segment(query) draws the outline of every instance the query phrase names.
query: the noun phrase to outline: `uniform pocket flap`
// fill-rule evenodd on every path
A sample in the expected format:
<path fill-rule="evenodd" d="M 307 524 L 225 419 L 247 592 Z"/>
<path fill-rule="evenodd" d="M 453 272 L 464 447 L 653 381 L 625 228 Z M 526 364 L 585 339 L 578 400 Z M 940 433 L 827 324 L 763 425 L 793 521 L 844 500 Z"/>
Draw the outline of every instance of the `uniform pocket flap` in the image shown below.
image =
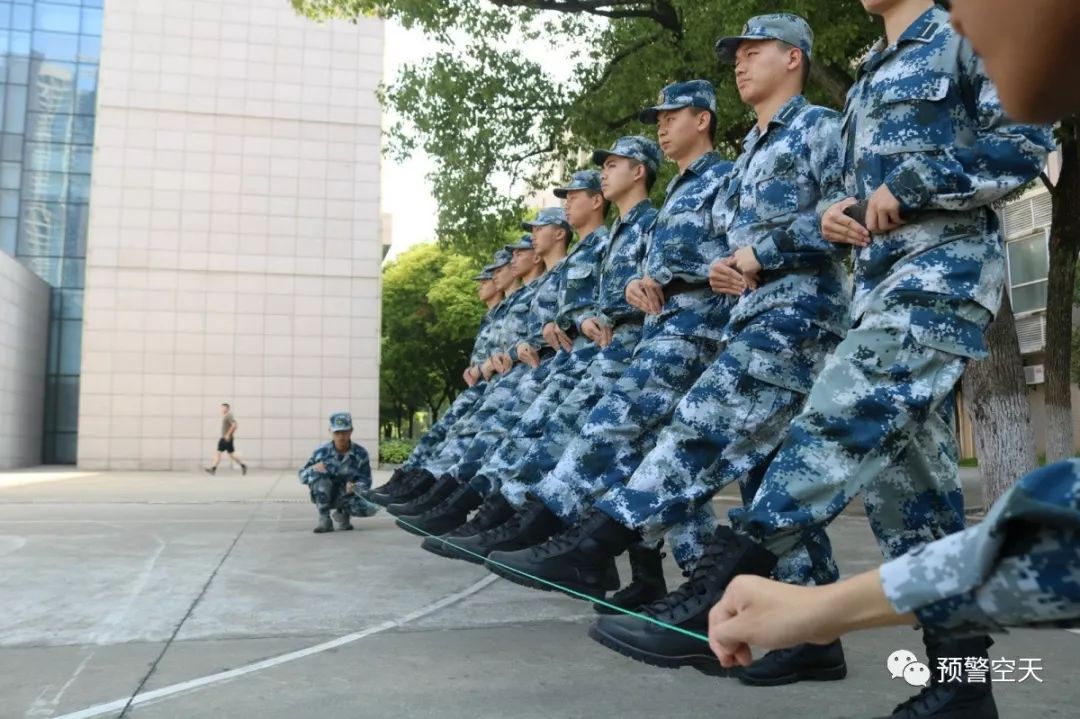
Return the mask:
<path fill-rule="evenodd" d="M 911 323 L 910 330 L 912 337 L 921 345 L 956 355 L 976 359 L 983 359 L 989 355 L 982 327 L 974 322 L 954 315 L 924 308 L 912 310 L 910 319 Z"/>

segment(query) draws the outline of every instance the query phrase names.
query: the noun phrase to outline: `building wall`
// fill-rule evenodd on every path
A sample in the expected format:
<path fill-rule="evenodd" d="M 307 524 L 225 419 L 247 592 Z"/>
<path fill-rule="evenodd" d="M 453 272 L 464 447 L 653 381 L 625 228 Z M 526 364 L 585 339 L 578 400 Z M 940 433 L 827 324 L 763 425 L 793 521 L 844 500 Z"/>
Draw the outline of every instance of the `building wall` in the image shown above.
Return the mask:
<path fill-rule="evenodd" d="M 41 462 L 50 286 L 10 256 L 0 252 L 0 470 L 37 465 Z"/>
<path fill-rule="evenodd" d="M 353 411 L 356 440 L 375 450 L 378 411 L 380 110 L 373 92 L 381 76 L 383 28 L 380 20 L 320 25 L 296 16 L 288 3 L 259 0 L 108 0 L 105 13 L 88 245 L 78 459 L 81 468 L 180 469 L 206 465 L 220 430 L 219 403 L 231 402 L 238 422 L 237 449 L 254 467 L 293 467 L 327 436 L 327 416 L 335 410 Z"/>

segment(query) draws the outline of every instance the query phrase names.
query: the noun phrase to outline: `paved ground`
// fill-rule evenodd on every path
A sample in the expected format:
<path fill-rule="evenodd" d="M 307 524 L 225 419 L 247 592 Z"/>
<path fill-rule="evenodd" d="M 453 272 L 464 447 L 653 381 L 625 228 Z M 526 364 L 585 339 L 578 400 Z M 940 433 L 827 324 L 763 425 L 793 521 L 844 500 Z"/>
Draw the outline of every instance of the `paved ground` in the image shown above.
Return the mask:
<path fill-rule="evenodd" d="M 312 535 L 313 511 L 292 473 L 255 472 L 244 478 L 226 471 L 213 478 L 192 473 L 53 473 L 37 470 L 0 476 L 0 717 L 315 717 L 544 717 L 644 718 L 666 716 L 864 718 L 878 716 L 910 693 L 905 684 L 888 678 L 884 659 L 898 647 L 922 653 L 918 633 L 888 629 L 848 639 L 849 679 L 836 683 L 757 689 L 693 672 L 654 670 L 611 653 L 584 636 L 592 611 L 579 601 L 513 586 L 468 563 L 446 561 L 419 550 L 417 539 L 396 529 L 386 515 L 357 522 L 358 532 Z M 1016 632 L 999 640 L 993 657 L 1042 659 L 1042 681 L 996 685 L 1003 717 L 1075 717 L 1080 695 L 1075 669 L 1080 653 L 1080 635 L 1052 630 Z M 854 514 L 842 517 L 831 532 L 846 573 L 874 566 L 878 555 L 864 520 Z"/>

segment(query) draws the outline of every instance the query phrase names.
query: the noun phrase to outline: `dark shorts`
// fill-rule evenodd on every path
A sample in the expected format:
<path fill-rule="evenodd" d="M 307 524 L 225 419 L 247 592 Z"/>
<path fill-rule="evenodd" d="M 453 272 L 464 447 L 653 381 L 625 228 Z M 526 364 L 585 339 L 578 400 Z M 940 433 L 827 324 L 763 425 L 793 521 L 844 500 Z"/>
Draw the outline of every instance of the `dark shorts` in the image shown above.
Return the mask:
<path fill-rule="evenodd" d="M 217 447 L 217 451 L 221 452 L 232 453 L 235 451 L 234 443 L 232 439 L 220 438 Z"/>

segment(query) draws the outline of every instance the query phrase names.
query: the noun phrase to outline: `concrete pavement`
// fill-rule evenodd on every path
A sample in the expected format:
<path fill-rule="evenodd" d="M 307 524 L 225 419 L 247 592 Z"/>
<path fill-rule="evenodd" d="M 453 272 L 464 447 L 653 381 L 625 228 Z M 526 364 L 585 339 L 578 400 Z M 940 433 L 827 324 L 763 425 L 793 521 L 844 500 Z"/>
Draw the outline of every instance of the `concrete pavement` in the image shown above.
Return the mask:
<path fill-rule="evenodd" d="M 0 717 L 312 717 L 328 715 L 371 717 L 619 717 L 623 719 L 666 716 L 867 718 L 885 714 L 912 691 L 885 671 L 885 657 L 900 647 L 923 654 L 918 633 L 904 629 L 867 632 L 845 640 L 850 674 L 843 682 L 758 689 L 688 671 L 662 671 L 631 662 L 595 644 L 584 635 L 593 612 L 581 601 L 513 586 L 468 563 L 446 561 L 417 549 L 420 540 L 397 529 L 387 515 L 355 521 L 357 532 L 313 535 L 314 512 L 294 474 L 254 471 L 246 477 L 223 470 L 215 477 L 191 473 L 74 473 L 67 470 L 0 473 Z M 991 657 L 1041 659 L 1040 682 L 998 683 L 995 691 L 1004 717 L 1073 717 L 1080 698 L 1074 670 L 1080 651 L 1080 636 L 1060 630 L 1018 631 L 999 639 Z M 849 513 L 830 530 L 844 572 L 853 573 L 874 566 L 880 559 L 864 519 Z M 669 583 L 681 579 L 669 559 Z"/>

